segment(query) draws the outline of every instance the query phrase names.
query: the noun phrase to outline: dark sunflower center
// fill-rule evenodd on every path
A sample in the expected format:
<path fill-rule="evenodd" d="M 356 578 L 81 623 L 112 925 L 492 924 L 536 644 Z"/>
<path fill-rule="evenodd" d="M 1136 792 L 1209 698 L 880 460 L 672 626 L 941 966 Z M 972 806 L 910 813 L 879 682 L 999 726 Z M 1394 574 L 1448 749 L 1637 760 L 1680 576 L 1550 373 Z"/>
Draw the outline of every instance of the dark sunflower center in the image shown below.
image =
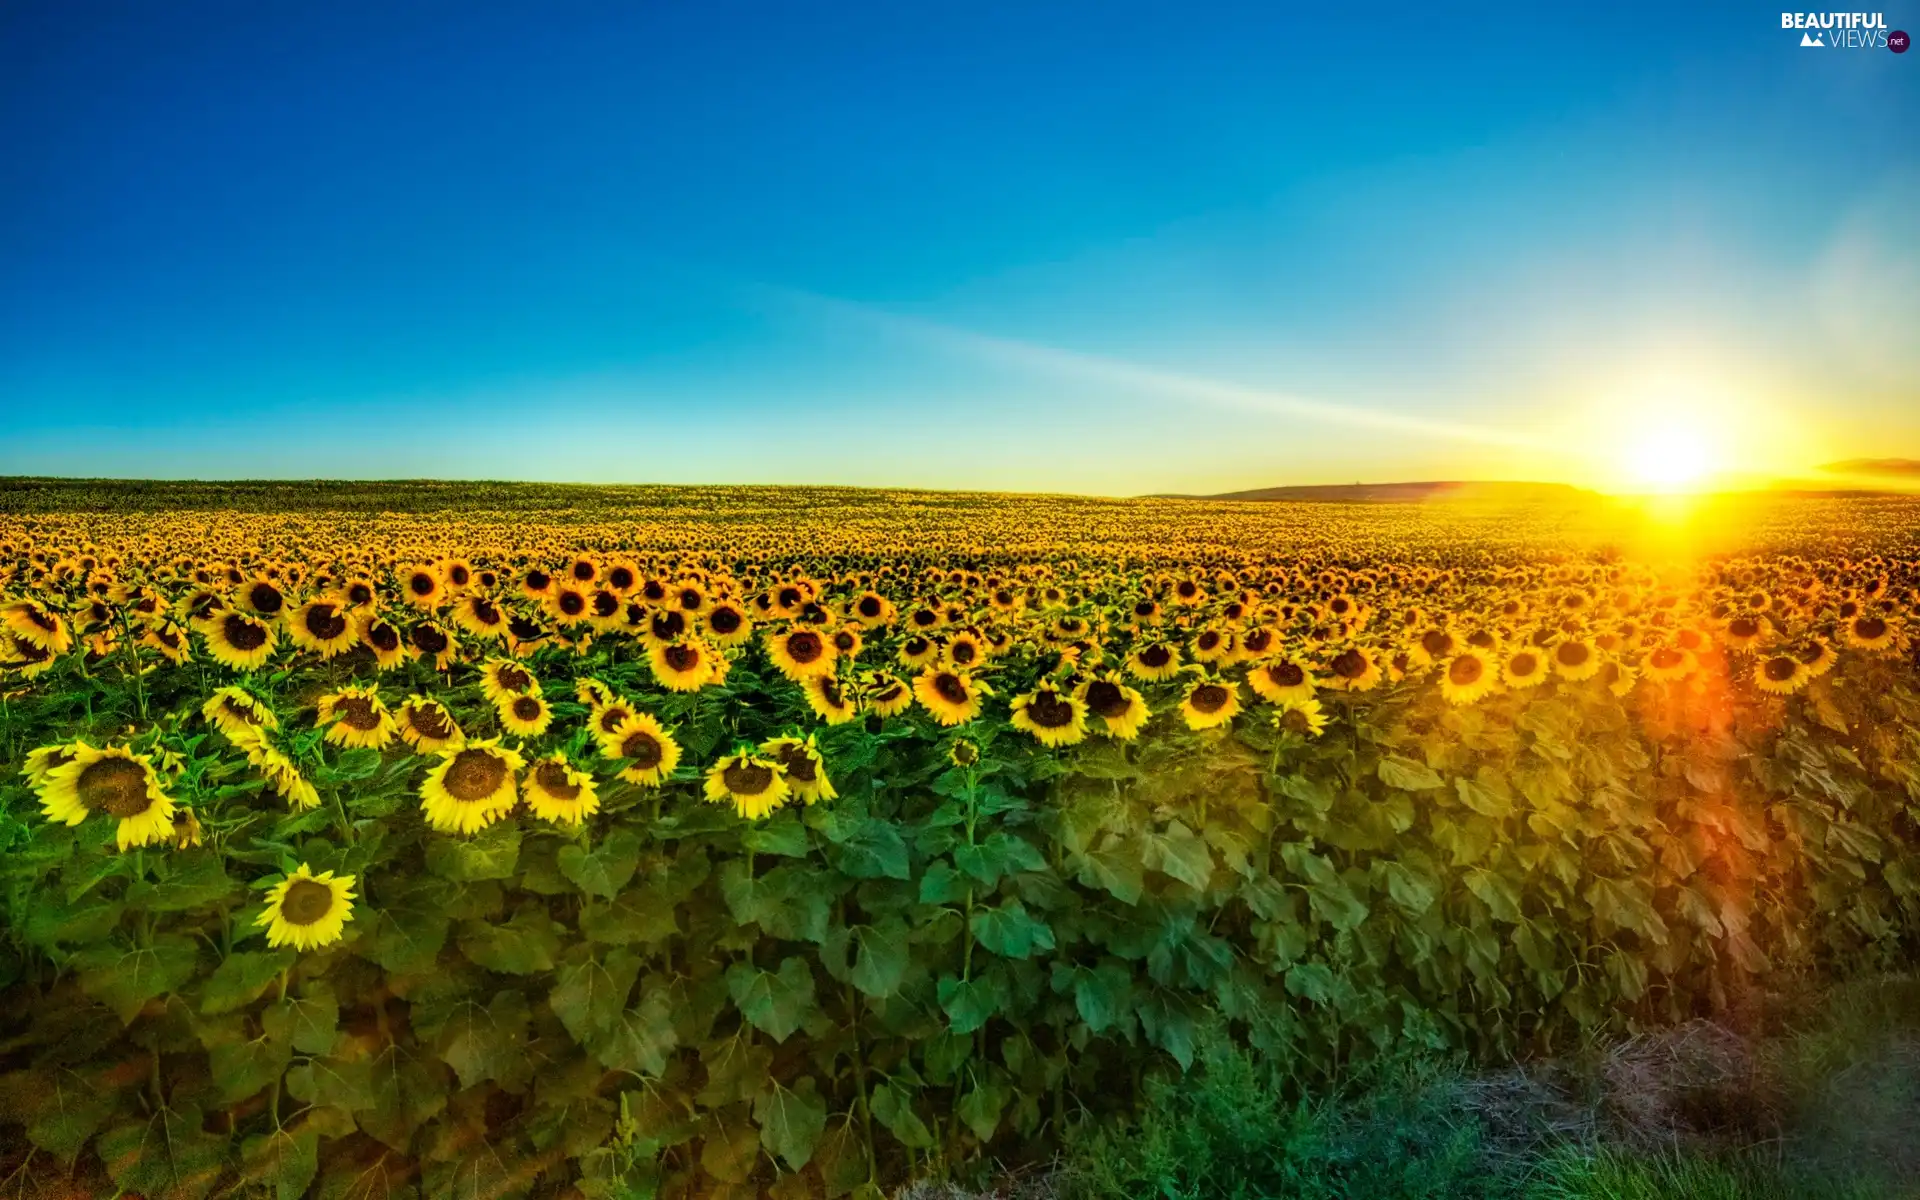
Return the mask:
<path fill-rule="evenodd" d="M 777 603 L 780 607 L 790 609 L 798 606 L 804 599 L 804 595 L 798 588 L 787 587 L 779 590 L 776 597 Z"/>
<path fill-rule="evenodd" d="M 810 784 L 816 781 L 818 774 L 814 759 L 800 746 L 788 745 L 781 749 L 780 762 L 787 775 L 803 784 Z"/>
<path fill-rule="evenodd" d="M 934 692 L 949 703 L 960 705 L 967 703 L 971 698 L 967 688 L 956 675 L 946 672 L 937 674 L 933 682 Z"/>
<path fill-rule="evenodd" d="M 1251 653 L 1256 654 L 1264 653 L 1272 642 L 1272 631 L 1262 629 L 1248 634 L 1243 641 L 1244 648 Z"/>
<path fill-rule="evenodd" d="M 586 582 L 593 579 L 596 569 L 592 562 L 585 560 L 579 560 L 572 564 L 571 571 L 573 578 L 581 582 Z"/>
<path fill-rule="evenodd" d="M 331 641 L 344 635 L 347 630 L 347 622 L 337 611 L 332 604 L 321 603 L 310 606 L 305 615 L 304 626 L 309 634 L 321 641 Z"/>
<path fill-rule="evenodd" d="M 523 616 L 516 615 L 508 620 L 508 630 L 513 637 L 521 641 L 534 641 L 544 637 L 544 632 L 538 624 L 530 619 Z"/>
<path fill-rule="evenodd" d="M 260 723 L 261 718 L 252 706 L 237 702 L 232 697 L 223 697 L 221 703 L 222 709 L 226 714 L 243 723 L 251 725 Z"/>
<path fill-rule="evenodd" d="M 432 576 L 423 572 L 416 572 L 409 577 L 408 588 L 416 596 L 425 597 L 430 595 L 436 590 L 436 582 Z"/>
<path fill-rule="evenodd" d="M 864 618 L 873 619 L 879 617 L 884 608 L 880 598 L 873 596 L 866 596 L 861 599 L 857 609 Z"/>
<path fill-rule="evenodd" d="M 1104 680 L 1097 680 L 1089 685 L 1086 694 L 1086 701 L 1089 708 L 1096 715 L 1110 719 L 1123 716 L 1129 707 L 1126 696 L 1117 684 Z"/>
<path fill-rule="evenodd" d="M 1539 659 L 1531 653 L 1523 653 L 1514 656 L 1509 662 L 1508 667 L 1513 674 L 1520 677 L 1527 677 L 1537 672 L 1540 665 Z"/>
<path fill-rule="evenodd" d="M 682 608 L 690 611 L 699 609 L 704 602 L 704 596 L 698 589 L 686 588 L 679 593 L 680 604 Z"/>
<path fill-rule="evenodd" d="M 971 642 L 961 641 L 954 644 L 950 649 L 950 655 L 955 663 L 959 665 L 969 665 L 976 661 L 978 650 Z"/>
<path fill-rule="evenodd" d="M 250 652 L 259 648 L 265 644 L 268 638 L 267 631 L 260 624 L 237 614 L 230 614 L 223 623 L 223 633 L 228 643 L 234 648 L 243 652 Z"/>
<path fill-rule="evenodd" d="M 104 811 L 116 818 L 123 819 L 138 816 L 150 807 L 152 800 L 148 793 L 148 775 L 145 767 L 134 761 L 116 757 L 97 760 L 82 770 L 76 782 L 78 795 L 81 805 L 90 811 Z"/>
<path fill-rule="evenodd" d="M 1754 618 L 1744 616 L 1735 619 L 1729 626 L 1729 631 L 1734 637 L 1747 638 L 1757 635 L 1759 628 L 1758 622 Z"/>
<path fill-rule="evenodd" d="M 370 626 L 368 630 L 368 638 L 376 649 L 383 652 L 391 652 L 399 648 L 400 641 L 397 631 L 388 624 L 381 622 Z"/>
<path fill-rule="evenodd" d="M 786 640 L 786 653 L 798 664 L 808 664 L 818 660 L 823 654 L 823 644 L 818 635 L 809 631 L 801 631 L 793 634 Z"/>
<path fill-rule="evenodd" d="M 278 589 L 267 583 L 257 583 L 248 591 L 249 604 L 257 611 L 269 615 L 279 612 L 285 601 Z"/>
<path fill-rule="evenodd" d="M 587 604 L 586 598 L 577 592 L 569 591 L 562 593 L 558 600 L 558 607 L 563 614 L 569 616 L 577 616 L 585 611 Z"/>
<path fill-rule="evenodd" d="M 350 696 L 337 699 L 333 705 L 333 712 L 340 722 L 357 731 L 372 731 L 380 725 L 379 717 L 369 699 L 362 697 Z"/>
<path fill-rule="evenodd" d="M 1139 657 L 1141 662 L 1150 669 L 1157 669 L 1168 664 L 1171 659 L 1171 651 L 1164 646 L 1154 645 L 1141 651 Z"/>
<path fill-rule="evenodd" d="M 843 653 L 851 653 L 855 647 L 855 638 L 851 632 L 843 630 L 836 633 L 833 638 L 833 643 L 837 651 Z"/>
<path fill-rule="evenodd" d="M 1226 706 L 1229 696 L 1227 689 L 1217 684 L 1204 684 L 1194 690 L 1190 697 L 1190 704 L 1197 711 L 1203 714 L 1211 714 L 1219 711 Z"/>
<path fill-rule="evenodd" d="M 1818 663 L 1823 659 L 1825 652 L 1824 645 L 1815 644 L 1804 647 L 1800 652 L 1799 656 L 1801 662 L 1810 665 Z"/>
<path fill-rule="evenodd" d="M 1670 669 L 1680 664 L 1684 659 L 1682 652 L 1670 647 L 1659 647 L 1654 650 L 1650 656 L 1649 661 L 1655 667 L 1661 669 Z"/>
<path fill-rule="evenodd" d="M 1283 688 L 1299 687 L 1305 680 L 1305 672 L 1298 664 L 1291 662 L 1283 662 L 1270 665 L 1267 669 L 1267 675 L 1273 683 Z"/>
<path fill-rule="evenodd" d="M 1334 658 L 1330 665 L 1332 670 L 1343 678 L 1352 679 L 1357 678 L 1365 674 L 1369 664 L 1365 656 L 1356 649 L 1350 648 Z"/>
<path fill-rule="evenodd" d="M 1448 675 L 1451 682 L 1457 686 L 1470 686 L 1480 680 L 1485 672 L 1485 663 L 1476 656 L 1468 655 L 1456 658 L 1449 666 Z"/>
<path fill-rule="evenodd" d="M 517 666 L 505 665 L 496 669 L 495 681 L 503 690 L 514 693 L 524 693 L 529 691 L 533 685 L 533 679 L 531 675 Z"/>
<path fill-rule="evenodd" d="M 525 585 L 530 589 L 538 591 L 547 588 L 551 582 L 551 577 L 545 572 L 537 569 L 528 571 L 525 576 Z"/>
<path fill-rule="evenodd" d="M 1450 635 L 1440 630 L 1431 630 L 1422 636 L 1421 643 L 1423 649 L 1430 655 L 1436 657 L 1444 655 L 1451 649 L 1452 639 Z"/>
<path fill-rule="evenodd" d="M 414 628 L 411 635 L 414 646 L 424 653 L 437 655 L 446 651 L 451 646 L 447 635 L 439 629 L 429 625 L 422 625 Z"/>
<path fill-rule="evenodd" d="M 632 589 L 634 581 L 634 576 L 631 570 L 625 567 L 615 567 L 609 574 L 609 583 L 617 589 L 624 591 Z"/>
<path fill-rule="evenodd" d="M 690 645 L 677 644 L 668 647 L 663 654 L 663 658 L 671 670 L 678 672 L 688 672 L 700 666 L 701 658 L 699 651 Z"/>
<path fill-rule="evenodd" d="M 597 719 L 597 724 L 602 732 L 612 733 L 625 719 L 632 715 L 627 709 L 619 706 L 612 706 L 602 710 Z"/>
<path fill-rule="evenodd" d="M 1041 692 L 1031 699 L 1027 706 L 1028 717 L 1037 725 L 1044 728 L 1062 728 L 1071 725 L 1075 714 L 1074 706 L 1054 692 Z"/>
<path fill-rule="evenodd" d="M 722 780 L 729 792 L 738 796 L 752 796 L 761 794 L 770 788 L 774 779 L 774 771 L 766 766 L 750 762 L 735 762 L 722 771 Z"/>
<path fill-rule="evenodd" d="M 1870 616 L 1856 620 L 1853 627 L 1856 636 L 1866 640 L 1876 640 L 1886 634 L 1888 630 L 1888 623 L 1882 617 Z"/>
<path fill-rule="evenodd" d="M 453 730 L 450 719 L 437 707 L 413 706 L 406 711 L 410 726 L 420 735 L 431 740 L 443 740 L 452 736 Z"/>
<path fill-rule="evenodd" d="M 562 764 L 549 760 L 543 762 L 536 768 L 535 779 L 538 785 L 551 796 L 561 800 L 575 800 L 582 789 L 571 781 L 568 771 Z"/>
<path fill-rule="evenodd" d="M 653 769 L 663 760 L 663 750 L 661 744 L 651 733 L 641 730 L 627 734 L 620 746 L 620 756 L 632 761 L 634 767 L 643 770 Z"/>
<path fill-rule="evenodd" d="M 1206 651 L 1211 651 L 1219 645 L 1222 637 L 1216 631 L 1202 632 L 1196 643 L 1199 649 Z"/>
<path fill-rule="evenodd" d="M 542 705 L 539 699 L 527 695 L 514 700 L 511 710 L 515 718 L 523 722 L 531 722 L 538 719 L 542 712 Z"/>
<path fill-rule="evenodd" d="M 713 611 L 709 617 L 709 624 L 715 633 L 725 636 L 738 631 L 743 621 L 742 615 L 735 609 L 728 607 L 722 607 Z"/>
<path fill-rule="evenodd" d="M 36 605 L 29 604 L 22 607 L 22 611 L 30 623 L 47 632 L 57 632 L 57 626 L 54 620 Z"/>
<path fill-rule="evenodd" d="M 332 911 L 334 900 L 332 889 L 325 884 L 310 879 L 297 879 L 291 883 L 284 895 L 281 904 L 281 918 L 291 924 L 302 926 L 310 925 L 324 918 Z"/>
<path fill-rule="evenodd" d="M 348 586 L 347 595 L 350 604 L 357 606 L 365 605 L 371 603 L 374 598 L 374 593 L 372 587 L 364 583 L 358 583 Z"/>
<path fill-rule="evenodd" d="M 505 762 L 483 749 L 465 749 L 456 755 L 444 778 L 444 789 L 457 800 L 464 802 L 478 802 L 492 797 L 506 778 L 507 770 Z"/>
<path fill-rule="evenodd" d="M 1769 659 L 1764 665 L 1763 670 L 1767 679 L 1776 682 L 1784 682 L 1794 678 L 1800 665 L 1790 656 L 1781 655 Z"/>
<path fill-rule="evenodd" d="M 1583 642 L 1571 641 L 1560 644 L 1555 651 L 1555 658 L 1560 665 L 1571 668 L 1576 668 L 1583 665 L 1590 660 L 1593 650 Z"/>
<path fill-rule="evenodd" d="M 622 603 L 620 598 L 615 592 L 601 588 L 595 592 L 592 598 L 592 608 L 596 616 L 603 618 L 610 618 L 619 611 Z"/>
<path fill-rule="evenodd" d="M 679 637 L 684 633 L 686 626 L 685 619 L 681 613 L 671 610 L 664 610 L 653 615 L 650 626 L 652 636 L 659 640 L 670 641 Z"/>

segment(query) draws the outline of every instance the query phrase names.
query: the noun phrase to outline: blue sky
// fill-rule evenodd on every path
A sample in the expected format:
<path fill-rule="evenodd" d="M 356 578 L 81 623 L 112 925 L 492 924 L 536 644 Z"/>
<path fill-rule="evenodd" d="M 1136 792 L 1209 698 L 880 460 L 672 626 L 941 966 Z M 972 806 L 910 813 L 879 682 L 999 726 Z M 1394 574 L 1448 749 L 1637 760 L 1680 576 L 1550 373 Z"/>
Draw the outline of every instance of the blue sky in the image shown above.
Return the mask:
<path fill-rule="evenodd" d="M 1607 483 L 1626 430 L 1688 413 L 1690 436 L 1728 431 L 1719 467 L 1789 473 L 1830 457 L 1920 453 L 1920 53 L 1809 48 L 1754 5 L 1437 6 L 568 4 L 533 5 L 6 4 L 0 24 L 0 473 L 218 477 L 452 477 L 607 481 L 816 482 L 1131 494 L 1361 479 L 1541 477 Z M 1892 28 L 1920 29 L 1920 7 L 1885 14 Z"/>

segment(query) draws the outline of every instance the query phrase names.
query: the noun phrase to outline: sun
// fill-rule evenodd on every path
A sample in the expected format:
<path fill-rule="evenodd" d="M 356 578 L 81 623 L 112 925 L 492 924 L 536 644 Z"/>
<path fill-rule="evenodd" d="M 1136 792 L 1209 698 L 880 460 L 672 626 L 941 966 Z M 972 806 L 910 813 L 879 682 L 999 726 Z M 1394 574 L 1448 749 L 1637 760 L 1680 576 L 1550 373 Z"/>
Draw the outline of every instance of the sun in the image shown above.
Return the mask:
<path fill-rule="evenodd" d="M 1647 490 L 1667 492 L 1691 490 L 1704 484 L 1721 466 L 1719 448 L 1700 423 L 1682 418 L 1658 420 L 1626 442 L 1621 449 L 1620 471 L 1622 475 Z"/>

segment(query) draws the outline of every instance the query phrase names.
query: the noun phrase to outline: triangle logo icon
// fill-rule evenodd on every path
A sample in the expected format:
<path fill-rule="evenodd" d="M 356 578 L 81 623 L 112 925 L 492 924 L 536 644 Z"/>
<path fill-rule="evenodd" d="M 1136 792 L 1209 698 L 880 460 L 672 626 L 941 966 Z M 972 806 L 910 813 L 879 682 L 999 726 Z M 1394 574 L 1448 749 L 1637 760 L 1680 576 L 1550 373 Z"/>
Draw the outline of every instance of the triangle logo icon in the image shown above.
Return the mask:
<path fill-rule="evenodd" d="M 1803 37 L 1800 45 L 1803 47 L 1824 47 L 1824 43 L 1820 37 L 1810 33 L 1803 33 Z"/>

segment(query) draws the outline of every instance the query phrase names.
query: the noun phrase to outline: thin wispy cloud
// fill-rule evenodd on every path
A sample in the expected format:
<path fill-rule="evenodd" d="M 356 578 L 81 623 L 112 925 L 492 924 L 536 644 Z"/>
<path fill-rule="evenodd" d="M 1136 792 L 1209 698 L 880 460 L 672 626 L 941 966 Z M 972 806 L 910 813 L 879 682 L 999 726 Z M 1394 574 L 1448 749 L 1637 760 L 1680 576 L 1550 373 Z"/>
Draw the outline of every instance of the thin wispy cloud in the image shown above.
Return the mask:
<path fill-rule="evenodd" d="M 1525 448 L 1537 446 L 1537 439 L 1523 432 L 1460 422 L 1435 420 L 1358 403 L 1339 402 L 1152 366 L 1123 359 L 980 332 L 955 325 L 897 313 L 874 306 L 792 289 L 770 288 L 767 293 L 803 310 L 912 339 L 935 349 L 1005 367 L 1117 387 L 1166 399 L 1200 403 L 1227 410 L 1300 419 L 1416 437 L 1442 439 L 1473 444 Z"/>

